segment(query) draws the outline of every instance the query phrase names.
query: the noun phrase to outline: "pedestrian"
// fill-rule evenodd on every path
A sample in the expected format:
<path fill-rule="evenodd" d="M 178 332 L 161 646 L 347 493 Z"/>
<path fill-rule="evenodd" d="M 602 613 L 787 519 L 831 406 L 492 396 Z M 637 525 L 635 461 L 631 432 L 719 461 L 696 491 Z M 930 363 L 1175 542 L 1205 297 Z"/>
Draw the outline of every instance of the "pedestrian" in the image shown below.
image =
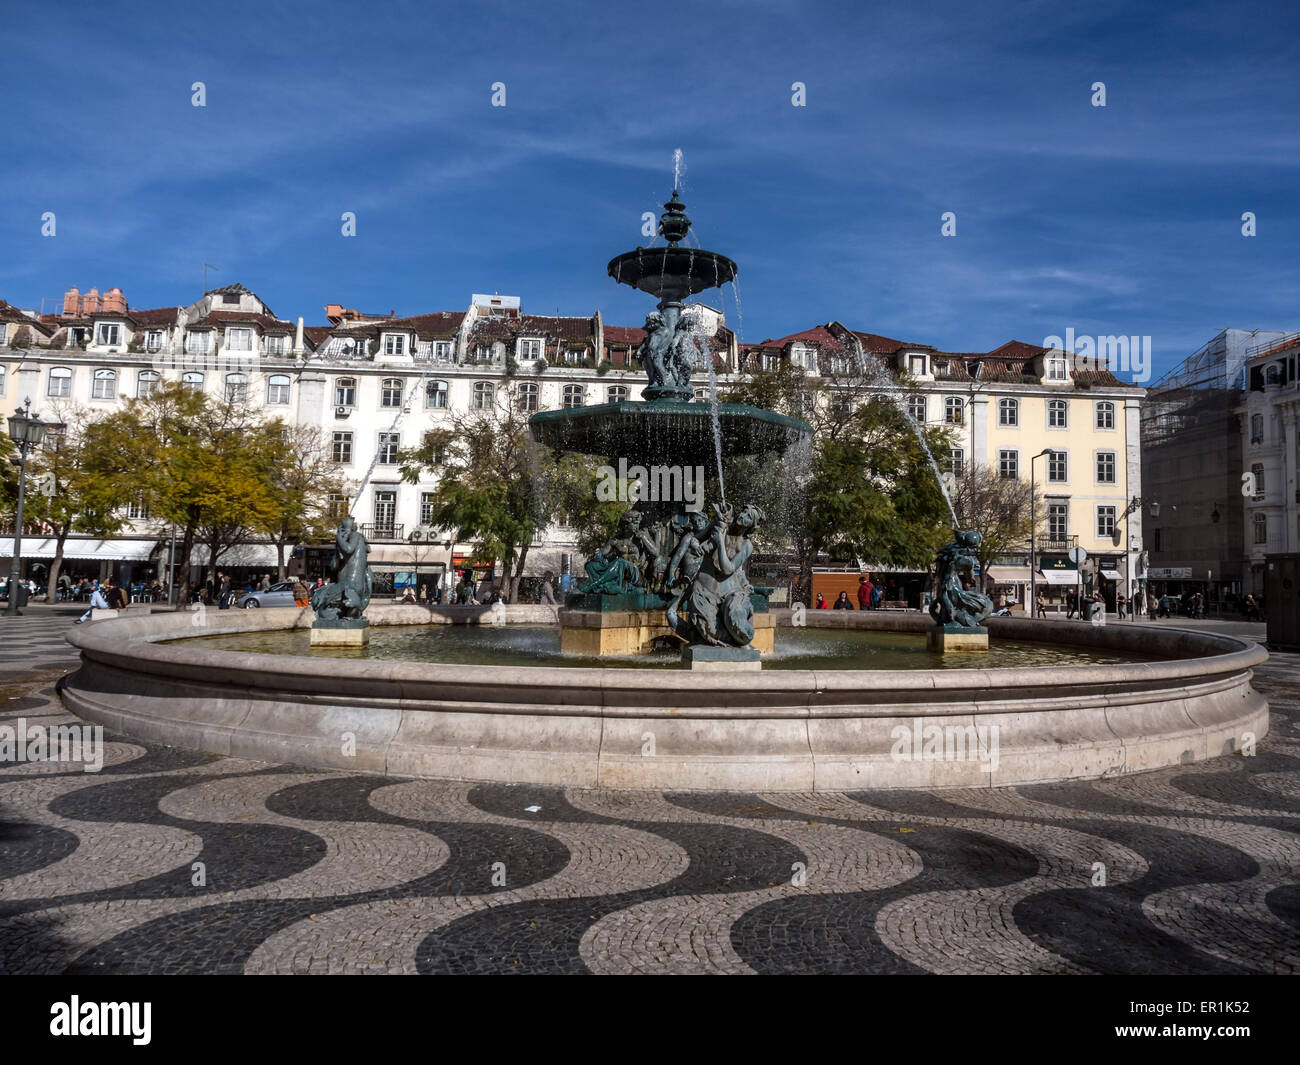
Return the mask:
<path fill-rule="evenodd" d="M 540 602 L 544 604 L 555 605 L 556 601 L 553 586 L 553 572 L 547 571 L 544 575 L 540 589 Z"/>
<path fill-rule="evenodd" d="M 403 604 L 416 604 L 417 600 L 414 587 L 408 584 L 400 601 Z"/>
<path fill-rule="evenodd" d="M 840 610 L 846 609 L 850 611 L 854 609 L 846 591 L 841 591 L 838 596 L 834 604 L 833 609 Z"/>
<path fill-rule="evenodd" d="M 1069 590 L 1066 595 L 1067 619 L 1072 619 L 1078 607 L 1077 594 L 1075 590 Z"/>
<path fill-rule="evenodd" d="M 882 587 L 878 585 L 873 585 L 871 595 L 871 610 L 879 609 L 883 593 Z"/>
<path fill-rule="evenodd" d="M 829 607 L 822 593 L 816 594 L 815 609 L 821 610 L 828 609 Z"/>
<path fill-rule="evenodd" d="M 1042 592 L 1038 592 L 1036 596 L 1036 601 L 1035 605 L 1036 613 L 1036 617 L 1046 618 L 1045 605 L 1045 601 Z"/>
<path fill-rule="evenodd" d="M 272 583 L 271 577 L 269 573 L 265 573 L 260 584 L 260 590 L 264 592 L 270 591 Z"/>
<path fill-rule="evenodd" d="M 128 599 L 125 587 L 110 581 L 105 581 L 108 588 L 106 595 L 106 599 L 110 609 L 125 610 L 128 605 Z"/>
<path fill-rule="evenodd" d="M 866 610 L 871 608 L 871 598 L 873 590 L 873 586 L 866 575 L 859 577 L 857 593 L 857 597 L 860 610 Z"/>
<path fill-rule="evenodd" d="M 231 579 L 228 575 L 219 574 L 220 582 L 218 586 L 217 599 L 218 608 L 223 610 L 229 608 L 234 597 L 234 591 Z"/>
<path fill-rule="evenodd" d="M 300 577 L 294 580 L 292 591 L 295 605 L 299 607 L 309 607 L 310 593 L 308 588 L 304 581 Z"/>
<path fill-rule="evenodd" d="M 1116 595 L 1117 617 L 1118 620 L 1124 620 L 1126 611 L 1127 600 L 1125 595 L 1121 590 Z"/>
<path fill-rule="evenodd" d="M 105 610 L 109 609 L 108 602 L 97 586 L 93 591 L 90 598 L 90 608 L 81 617 L 76 620 L 75 624 L 80 624 L 90 619 L 94 609 L 98 609 Z"/>

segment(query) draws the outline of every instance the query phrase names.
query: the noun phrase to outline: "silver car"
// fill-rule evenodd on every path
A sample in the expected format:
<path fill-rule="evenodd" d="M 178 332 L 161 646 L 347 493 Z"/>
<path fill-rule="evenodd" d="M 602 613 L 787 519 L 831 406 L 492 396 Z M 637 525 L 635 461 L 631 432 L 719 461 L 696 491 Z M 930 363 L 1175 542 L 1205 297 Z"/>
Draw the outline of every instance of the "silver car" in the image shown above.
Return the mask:
<path fill-rule="evenodd" d="M 245 609 L 251 609 L 263 607 L 293 607 L 295 603 L 293 595 L 293 581 L 283 581 L 272 584 L 269 591 L 255 591 L 244 594 L 237 601 L 238 606 Z"/>

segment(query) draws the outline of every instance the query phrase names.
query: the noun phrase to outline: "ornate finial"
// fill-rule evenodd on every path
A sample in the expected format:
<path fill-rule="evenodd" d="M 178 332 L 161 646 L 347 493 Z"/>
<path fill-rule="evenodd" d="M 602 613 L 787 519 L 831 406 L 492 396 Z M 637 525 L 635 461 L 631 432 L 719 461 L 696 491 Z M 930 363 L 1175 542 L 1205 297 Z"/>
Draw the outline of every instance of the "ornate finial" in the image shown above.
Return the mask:
<path fill-rule="evenodd" d="M 659 229 L 669 242 L 670 246 L 677 246 L 685 237 L 691 225 L 691 220 L 684 214 L 684 203 L 680 200 L 678 190 L 674 189 L 671 200 L 663 205 L 666 212 L 661 216 Z"/>

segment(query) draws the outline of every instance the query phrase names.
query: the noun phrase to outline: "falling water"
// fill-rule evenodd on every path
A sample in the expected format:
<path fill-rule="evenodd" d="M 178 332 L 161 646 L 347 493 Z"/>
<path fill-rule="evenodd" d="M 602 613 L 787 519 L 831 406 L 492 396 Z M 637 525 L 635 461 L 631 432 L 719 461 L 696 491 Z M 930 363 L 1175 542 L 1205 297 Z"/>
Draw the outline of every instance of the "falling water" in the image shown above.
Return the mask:
<path fill-rule="evenodd" d="M 674 191 L 680 190 L 682 178 L 686 171 L 683 152 L 680 148 L 675 148 L 673 154 L 673 166 L 674 180 L 673 185 Z"/>
<path fill-rule="evenodd" d="M 743 319 L 738 282 L 733 278 L 730 283 L 736 308 L 736 325 L 735 332 L 738 350 L 743 341 Z"/>
<path fill-rule="evenodd" d="M 713 441 L 721 501 L 725 504 L 726 494 L 722 458 L 722 433 L 720 424 L 716 369 L 708 336 L 703 329 L 703 316 L 696 308 L 693 313 L 683 316 L 683 321 L 688 331 L 685 338 L 686 354 L 697 353 L 707 370 L 708 377 Z"/>
<path fill-rule="evenodd" d="M 934 473 L 935 479 L 950 514 L 954 528 L 958 524 L 955 508 L 937 463 L 927 444 L 920 425 L 907 409 L 902 390 L 888 374 L 878 360 L 869 355 L 865 355 L 863 366 L 870 378 L 872 383 L 889 396 L 912 429 L 914 434 Z"/>

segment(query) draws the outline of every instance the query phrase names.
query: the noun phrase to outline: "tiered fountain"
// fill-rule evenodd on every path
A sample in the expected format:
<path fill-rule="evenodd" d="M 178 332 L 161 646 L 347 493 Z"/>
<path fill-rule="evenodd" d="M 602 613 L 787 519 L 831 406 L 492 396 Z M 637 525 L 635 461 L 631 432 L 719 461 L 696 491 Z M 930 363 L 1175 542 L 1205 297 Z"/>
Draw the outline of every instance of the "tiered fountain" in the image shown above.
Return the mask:
<path fill-rule="evenodd" d="M 586 565 L 587 579 L 578 592 L 570 593 L 560 616 L 562 647 L 567 652 L 589 655 L 637 654 L 650 650 L 656 640 L 673 636 L 683 645 L 683 664 L 692 669 L 758 669 L 760 654 L 774 650 L 773 625 L 766 595 L 752 589 L 744 569 L 752 548 L 750 537 L 764 517 L 752 504 L 735 508 L 724 499 L 712 505 L 712 516 L 687 510 L 687 489 L 708 468 L 718 473 L 723 456 L 779 454 L 812 431 L 805 422 L 766 410 L 717 401 L 715 384 L 708 402 L 693 401 L 691 377 L 698 334 L 684 313 L 682 299 L 735 280 L 737 264 L 718 253 L 681 246 L 692 224 L 675 189 L 658 226 L 668 244 L 624 253 L 608 263 L 609 276 L 659 298 L 658 310 L 647 317 L 639 358 L 649 380 L 642 400 L 536 413 L 529 422 L 536 441 L 553 448 L 595 455 L 645 471 L 656 498 L 639 499 L 622 515 L 618 532 Z"/>

